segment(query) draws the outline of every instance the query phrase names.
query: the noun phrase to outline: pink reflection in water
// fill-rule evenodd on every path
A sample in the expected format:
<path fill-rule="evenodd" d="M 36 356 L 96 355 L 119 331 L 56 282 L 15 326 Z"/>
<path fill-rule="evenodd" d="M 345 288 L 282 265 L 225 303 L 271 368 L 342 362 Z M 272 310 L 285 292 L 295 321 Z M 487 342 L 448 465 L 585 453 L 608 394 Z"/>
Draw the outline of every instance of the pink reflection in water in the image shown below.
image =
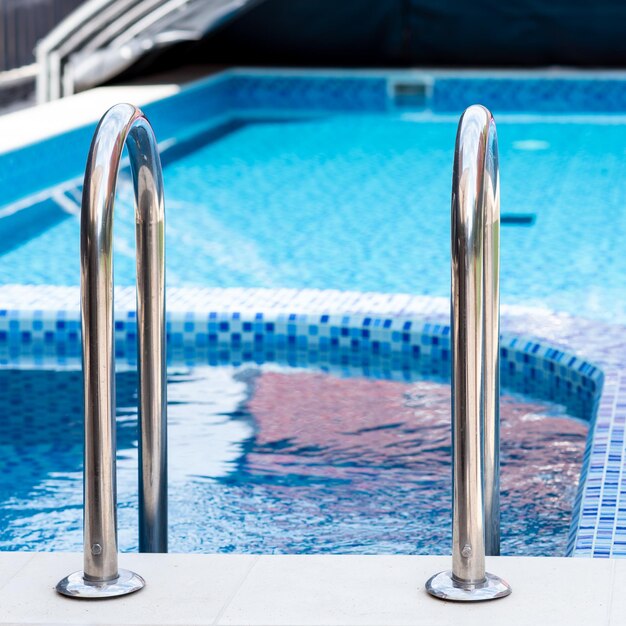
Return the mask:
<path fill-rule="evenodd" d="M 408 515 L 422 515 L 420 507 L 450 507 L 450 385 L 424 381 L 409 383 L 364 379 L 343 379 L 319 373 L 302 372 L 288 373 L 265 372 L 257 379 L 255 392 L 248 405 L 258 424 L 255 444 L 246 459 L 250 472 L 274 475 L 297 475 L 349 480 L 355 494 L 362 495 L 375 478 L 377 491 L 385 483 L 392 503 L 396 492 Z M 526 553 L 521 546 L 536 541 L 529 534 L 537 531 L 540 543 L 549 534 L 559 533 L 559 551 L 564 549 L 571 510 L 577 487 L 587 434 L 587 425 L 558 412 L 554 405 L 504 395 L 501 400 L 501 443 L 503 534 L 517 537 L 507 552 Z"/>

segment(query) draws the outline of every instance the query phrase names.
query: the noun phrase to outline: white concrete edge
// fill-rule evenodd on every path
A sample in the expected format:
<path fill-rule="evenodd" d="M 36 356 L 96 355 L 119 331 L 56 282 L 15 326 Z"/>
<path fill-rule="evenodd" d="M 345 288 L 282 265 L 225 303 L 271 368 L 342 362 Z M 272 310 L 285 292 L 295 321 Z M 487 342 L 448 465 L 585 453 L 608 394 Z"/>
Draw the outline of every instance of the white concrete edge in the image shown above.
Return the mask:
<path fill-rule="evenodd" d="M 535 78 L 564 79 L 595 79 L 626 80 L 626 71 L 622 69 L 603 68 L 590 70 L 556 66 L 532 69 L 500 68 L 447 68 L 421 67 L 394 69 L 356 68 L 345 69 L 331 68 L 301 68 L 258 66 L 238 66 L 229 69 L 224 72 L 233 75 L 265 75 L 269 73 L 275 75 L 296 76 L 301 75 L 345 77 L 350 76 L 379 78 L 384 77 L 399 78 L 436 77 L 449 78 L 453 77 L 464 78 L 489 78 L 489 77 L 522 79 Z"/>
<path fill-rule="evenodd" d="M 149 103 L 178 93 L 182 87 L 177 84 L 158 84 L 156 85 L 136 85 L 101 87 L 48 103 L 20 110 L 0 116 L 0 154 L 12 151 L 88 124 L 97 122 L 107 109 L 120 102 L 129 102 L 141 107 Z"/>
<path fill-rule="evenodd" d="M 582 626 L 626 623 L 626 598 L 622 592 L 626 577 L 626 560 L 513 557 L 487 557 L 487 570 L 506 579 L 514 589 L 510 597 L 492 602 L 470 604 L 456 604 L 433 599 L 423 590 L 427 578 L 450 567 L 450 556 L 349 556 L 331 555 L 283 556 L 174 554 L 120 554 L 120 566 L 135 571 L 146 579 L 146 587 L 134 595 L 97 602 L 63 598 L 53 590 L 59 580 L 82 566 L 81 554 L 0 552 L 0 625 L 15 624 L 199 625 L 366 626 L 445 625 L 449 624 L 526 626 L 530 624 Z"/>

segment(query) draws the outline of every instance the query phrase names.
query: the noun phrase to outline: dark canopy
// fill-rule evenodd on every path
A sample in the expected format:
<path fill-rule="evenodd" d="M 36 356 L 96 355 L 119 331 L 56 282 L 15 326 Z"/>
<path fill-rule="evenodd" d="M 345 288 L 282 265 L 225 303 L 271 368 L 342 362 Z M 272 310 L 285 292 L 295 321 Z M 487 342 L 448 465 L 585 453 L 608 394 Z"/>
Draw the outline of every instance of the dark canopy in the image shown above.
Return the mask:
<path fill-rule="evenodd" d="M 626 65 L 626 2 L 620 0 L 479 0 L 269 0 L 264 1 L 198 42 L 178 45 L 147 58 L 141 65 L 157 70 L 189 63 L 210 63 L 220 65 L 336 66 L 362 67 L 451 66 L 528 67 L 558 65 L 589 67 L 613 67 Z"/>

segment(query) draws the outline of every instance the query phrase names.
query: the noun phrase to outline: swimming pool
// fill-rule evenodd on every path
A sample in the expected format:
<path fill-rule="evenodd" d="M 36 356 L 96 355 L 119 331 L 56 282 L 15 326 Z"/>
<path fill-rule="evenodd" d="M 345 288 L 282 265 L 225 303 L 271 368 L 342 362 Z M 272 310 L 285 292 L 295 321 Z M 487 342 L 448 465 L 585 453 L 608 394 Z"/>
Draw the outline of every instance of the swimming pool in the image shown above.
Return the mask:
<path fill-rule="evenodd" d="M 231 86 L 235 117 L 215 111 L 225 80 L 202 83 L 185 96 L 196 115 L 175 127 L 157 108 L 154 117 L 155 132 L 170 148 L 164 151 L 168 250 L 168 286 L 222 286 L 337 289 L 446 296 L 449 292 L 449 230 L 450 176 L 457 117 L 449 114 L 463 99 L 433 101 L 434 112 L 426 113 L 395 105 L 374 79 L 345 79 L 346 86 L 333 77 L 307 83 L 301 77 L 252 75 Z M 510 107 L 540 103 L 549 89 L 542 87 L 531 102 L 507 102 L 504 95 L 494 105 L 500 145 L 502 214 L 529 216 L 533 223 L 504 225 L 502 231 L 502 302 L 538 306 L 602 320 L 626 320 L 626 291 L 622 288 L 626 259 L 620 252 L 622 228 L 626 227 L 626 126 L 618 116 L 602 115 L 513 114 Z M 31 207 L 25 199 L 7 204 L 5 214 L 0 272 L 0 283 L 78 285 L 78 184 L 67 183 Z M 125 180 L 116 219 L 116 266 L 118 285 L 134 283 L 134 234 L 130 184 Z M 197 109 L 207 112 L 202 126 Z M 71 150 L 86 153 L 86 143 Z M 487 100 L 494 95 L 487 87 L 483 92 Z"/>
<path fill-rule="evenodd" d="M 446 554 L 451 541 L 449 383 L 421 380 L 405 382 L 367 378 L 342 378 L 324 372 L 269 365 L 173 368 L 168 381 L 170 550 L 176 552 L 419 554 Z M 80 551 L 82 543 L 82 449 L 81 372 L 74 370 L 4 370 L 0 370 L 0 448 L 4 460 L 0 477 L 0 550 L 53 550 Z M 588 426 L 567 416 L 560 406 L 506 395 L 502 402 L 503 554 L 564 555 Z M 119 527 L 121 550 L 137 550 L 137 446 L 136 373 L 128 370 L 117 374 Z"/>
<path fill-rule="evenodd" d="M 212 550 L 304 552 L 444 552 L 449 549 L 449 417 L 450 329 L 447 324 L 419 321 L 425 313 L 406 301 L 354 294 L 228 290 L 171 290 L 167 329 L 170 382 L 171 543 L 175 550 Z M 77 289 L 31 287 L 18 290 L 34 310 L 0 311 L 0 401 L 4 408 L 5 458 L 12 460 L 3 479 L 6 485 L 4 545 L 38 550 L 79 546 L 81 490 L 80 457 L 80 353 Z M 504 336 L 501 345 L 504 426 L 503 523 L 508 553 L 571 554 L 586 540 L 586 530 L 580 530 L 582 488 L 588 468 L 593 420 L 603 380 L 602 372 L 588 362 L 550 346 L 516 336 Z M 136 330 L 132 288 L 119 292 L 115 349 L 118 365 L 120 458 L 124 484 L 120 494 L 121 541 L 126 550 L 136 546 L 135 404 Z M 224 311 L 206 313 L 210 302 L 220 302 Z M 1 289 L 5 303 L 12 302 L 6 287 Z M 354 313 L 327 314 L 330 307 Z M 24 493 L 14 493 L 17 482 L 26 486 Z M 273 525 L 271 511 L 285 526 Z M 293 527 L 291 542 L 283 529 Z"/>
<path fill-rule="evenodd" d="M 281 352 L 306 352 L 316 366 L 330 353 L 342 371 L 355 368 L 371 379 L 397 371 L 408 398 L 416 361 L 431 354 L 439 373 L 449 370 L 449 338 L 443 325 L 430 328 L 411 314 L 406 298 L 372 293 L 355 325 L 351 317 L 362 296 L 325 292 L 322 310 L 314 295 L 305 309 L 274 309 L 289 286 L 447 295 L 449 290 L 449 179 L 457 115 L 451 115 L 472 89 L 471 79 L 451 101 L 435 89 L 426 105 L 407 105 L 393 96 L 393 81 L 387 76 L 353 78 L 249 75 L 234 72 L 203 82 L 174 97 L 145 107 L 163 143 L 168 231 L 168 293 L 185 293 L 168 325 L 168 344 L 189 368 L 257 362 L 258 336 L 270 362 Z M 537 305 L 595 318 L 618 319 L 622 316 L 618 258 L 602 283 L 603 266 L 597 259 L 598 241 L 617 236 L 614 220 L 584 210 L 580 171 L 590 169 L 598 179 L 618 177 L 623 159 L 619 148 L 620 118 L 610 115 L 563 117 L 556 115 L 512 115 L 510 102 L 499 122 L 503 184 L 503 213 L 517 218 L 502 230 L 503 302 L 512 304 Z M 79 339 L 74 289 L 69 308 L 47 286 L 78 284 L 78 207 L 81 170 L 91 126 L 0 157 L 0 165 L 11 166 L 15 184 L 4 186 L 4 204 L 0 209 L 0 282 L 35 284 L 34 291 L 21 292 L 17 303 L 0 311 L 0 365 L 9 373 L 16 364 L 27 381 L 31 373 L 65 382 L 67 365 L 78 355 Z M 281 543 L 280 533 L 262 537 L 260 518 L 249 518 L 251 531 L 234 538 L 232 550 L 338 551 L 365 551 L 438 551 L 449 527 L 449 509 L 440 508 L 441 520 L 427 507 L 390 539 L 373 515 L 371 533 L 346 510 L 340 496 L 325 491 L 327 480 L 351 471 L 328 462 L 316 441 L 275 449 L 281 429 L 265 440 L 256 420 L 274 417 L 249 393 L 247 405 L 219 418 L 240 433 L 219 471 L 201 464 L 197 475 L 183 469 L 177 524 L 187 519 L 188 483 L 203 482 L 199 501 L 217 504 L 205 516 L 224 507 L 231 522 L 205 538 L 199 518 L 180 532 L 179 549 L 230 550 L 226 536 L 246 517 L 220 500 L 228 490 L 250 509 L 273 507 L 292 525 L 295 519 L 266 477 L 278 475 L 279 487 L 310 489 L 311 502 L 331 500 L 328 526 L 318 510 L 321 536 L 338 524 L 338 543 L 315 544 L 314 536 L 304 534 L 292 545 Z M 573 457 L 556 466 L 568 479 L 565 484 L 550 483 L 558 469 L 528 481 L 548 481 L 542 506 L 559 494 L 557 528 L 545 520 L 535 523 L 527 494 L 517 497 L 521 519 L 510 506 L 505 523 L 512 529 L 507 550 L 559 553 L 586 550 L 601 534 L 598 525 L 582 526 L 593 510 L 582 503 L 584 479 L 597 468 L 590 462 L 593 439 L 587 441 L 581 488 L 576 490 L 584 437 L 579 424 L 549 402 L 565 403 L 571 415 L 593 422 L 603 377 L 599 368 L 556 347 L 513 338 L 502 348 L 503 382 L 516 381 L 526 397 L 516 401 L 527 420 L 553 427 L 552 452 L 570 445 Z M 70 547 L 77 539 L 78 469 L 67 469 L 67 476 L 51 474 L 52 492 L 67 485 L 76 502 L 51 516 L 47 478 L 42 481 L 42 506 L 23 515 L 31 521 L 8 541 L 23 547 Z M 121 285 L 133 284 L 133 222 L 129 182 L 122 172 L 116 228 L 116 278 Z M 379 512 L 389 510 L 388 481 L 403 492 L 392 495 L 403 503 L 392 526 L 414 505 L 412 466 L 400 464 L 380 472 Z M 198 286 L 272 286 L 269 299 L 245 298 L 243 307 L 226 305 L 225 291 L 213 290 L 216 299 L 197 303 Z M 119 308 L 115 331 L 122 339 L 116 350 L 129 356 L 134 349 L 133 311 Z M 292 373 L 260 371 L 249 375 L 257 381 L 283 375 L 289 384 L 274 385 L 272 399 L 277 405 L 299 378 Z M 592 202 L 606 204 L 618 220 L 622 206 L 619 188 L 605 197 L 603 186 L 593 185 Z M 425 405 L 434 406 L 446 394 L 430 380 Z M 132 479 L 120 515 L 133 517 Z M 320 468 L 320 485 L 309 485 L 311 456 Z M 510 468 L 532 454 L 511 449 Z M 427 528 L 435 528 L 440 542 L 421 543 Z M 194 398 L 173 407 L 175 411 L 196 411 Z M 121 540 L 128 549 L 135 546 L 129 523 Z M 564 153 L 568 164 L 564 184 L 555 189 L 554 179 L 563 172 Z M 127 439 L 123 463 L 132 462 L 134 444 Z M 214 495 L 204 485 L 217 481 L 227 489 Z M 187 450 L 189 459 L 203 455 L 201 444 Z M 171 372 L 194 382 L 208 376 Z M 282 483 L 283 461 L 295 470 Z M 76 405 L 61 408 L 75 423 Z M 575 219 L 561 208 L 563 200 L 575 208 Z M 356 506 L 367 520 L 367 497 Z M 243 441 L 261 442 L 261 449 L 246 449 Z M 386 313 L 370 314 L 388 299 Z M 544 527 L 553 538 L 545 543 L 539 533 Z M 122 424 L 133 414 L 126 401 Z M 233 457 L 253 468 L 243 473 Z M 29 493 L 16 509 L 28 509 Z M 398 432 L 384 424 L 383 436 Z M 76 454 L 75 444 L 67 444 L 68 455 Z M 33 527 L 42 532 L 29 543 Z M 398 470 L 403 480 L 389 479 Z M 66 445 L 53 437 L 53 447 Z M 566 534 L 573 505 L 572 526 Z"/>

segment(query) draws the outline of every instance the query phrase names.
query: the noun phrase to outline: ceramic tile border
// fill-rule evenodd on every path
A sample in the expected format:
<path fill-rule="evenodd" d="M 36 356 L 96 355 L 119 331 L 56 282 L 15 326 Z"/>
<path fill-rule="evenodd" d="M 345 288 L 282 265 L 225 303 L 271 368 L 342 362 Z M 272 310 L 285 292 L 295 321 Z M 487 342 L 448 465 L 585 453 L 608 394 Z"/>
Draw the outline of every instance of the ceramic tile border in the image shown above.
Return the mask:
<path fill-rule="evenodd" d="M 617 557 L 626 557 L 626 458 L 625 437 L 626 415 L 626 378 L 623 370 L 612 368 L 606 370 L 604 388 L 585 454 L 581 484 L 573 512 L 578 522 L 576 527 L 572 526 L 569 541 L 568 551 L 575 556 L 589 556 L 602 558 Z"/>
<path fill-rule="evenodd" d="M 170 361 L 209 364 L 275 361 L 355 375 L 373 375 L 397 379 L 410 379 L 416 374 L 447 379 L 450 372 L 449 302 L 445 299 L 406 295 L 315 290 L 265 289 L 172 288 L 168 290 L 168 356 Z M 621 352 L 594 323 L 541 310 L 502 306 L 501 373 L 504 388 L 565 404 L 571 413 L 592 422 L 573 514 L 568 552 L 576 556 L 626 556 L 626 476 L 621 477 L 626 458 L 624 447 L 624 422 L 626 418 L 626 399 L 620 395 L 621 371 L 614 361 Z M 77 287 L 0 285 L 0 367 L 34 367 L 48 365 L 76 368 L 80 366 L 79 292 Z M 116 359 L 130 368 L 136 363 L 135 289 L 119 287 L 116 291 Z M 529 328 L 541 329 L 543 337 L 529 338 L 519 332 Z M 587 346 L 599 366 L 577 356 Z M 593 335 L 604 338 L 598 346 L 588 342 Z M 554 333 L 555 342 L 546 338 Z"/>

